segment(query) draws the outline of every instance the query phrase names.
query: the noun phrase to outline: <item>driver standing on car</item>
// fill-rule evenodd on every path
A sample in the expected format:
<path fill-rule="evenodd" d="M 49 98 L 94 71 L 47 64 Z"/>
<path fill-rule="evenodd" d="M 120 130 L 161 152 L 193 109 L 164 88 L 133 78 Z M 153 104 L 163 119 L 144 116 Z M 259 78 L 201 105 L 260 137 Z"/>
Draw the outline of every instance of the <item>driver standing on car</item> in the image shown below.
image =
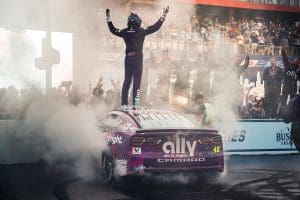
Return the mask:
<path fill-rule="evenodd" d="M 135 107 L 139 107 L 140 101 L 140 88 L 142 75 L 143 65 L 143 52 L 142 54 L 144 40 L 146 36 L 159 30 L 165 20 L 167 14 L 169 10 L 169 7 L 163 9 L 163 14 L 157 22 L 151 26 L 142 29 L 141 25 L 142 21 L 138 15 L 134 13 L 131 13 L 128 18 L 127 24 L 127 28 L 123 29 L 119 29 L 114 26 L 111 20 L 110 15 L 110 10 L 108 9 L 106 10 L 106 14 L 108 26 L 111 33 L 115 35 L 123 38 L 126 45 L 125 68 L 125 77 L 122 88 L 122 95 L 121 108 L 126 110 L 128 103 L 128 94 L 131 83 L 133 78 L 133 104 Z"/>

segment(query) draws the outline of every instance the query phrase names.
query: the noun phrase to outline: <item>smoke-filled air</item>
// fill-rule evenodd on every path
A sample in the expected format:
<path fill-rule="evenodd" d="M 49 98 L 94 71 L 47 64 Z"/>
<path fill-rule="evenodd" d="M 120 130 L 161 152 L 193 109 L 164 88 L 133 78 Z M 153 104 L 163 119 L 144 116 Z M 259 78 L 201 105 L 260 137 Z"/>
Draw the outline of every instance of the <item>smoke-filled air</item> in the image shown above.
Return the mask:
<path fill-rule="evenodd" d="M 1 83 L 5 82 L 7 89 L 1 88 L 2 109 L 12 112 L 15 118 L 24 120 L 25 131 L 22 136 L 33 148 L 40 155 L 42 160 L 51 163 L 61 159 L 70 160 L 75 163 L 75 172 L 82 178 L 93 178 L 92 161 L 86 162 L 91 158 L 99 157 L 106 148 L 106 141 L 99 127 L 99 121 L 107 112 L 120 107 L 120 94 L 124 76 L 124 55 L 125 47 L 122 40 L 112 35 L 108 29 L 104 10 L 109 7 L 111 11 L 111 19 L 117 28 L 125 28 L 127 24 L 127 18 L 131 11 L 141 16 L 143 28 L 151 25 L 161 17 L 164 7 L 169 6 L 169 14 L 161 29 L 156 33 L 147 37 L 144 46 L 144 63 L 141 93 L 142 106 L 149 108 L 159 109 L 164 108 L 188 113 L 192 97 L 197 93 L 202 93 L 218 112 L 215 113 L 215 120 L 235 120 L 237 105 L 241 103 L 239 95 L 240 88 L 239 75 L 236 69 L 238 56 L 236 44 L 225 37 L 223 32 L 219 30 L 214 30 L 194 29 L 189 23 L 201 10 L 197 9 L 191 4 L 162 1 L 155 5 L 144 5 L 127 1 L 106 1 L 95 2 L 97 8 L 86 5 L 85 1 L 75 3 L 68 7 L 67 2 L 61 1 L 54 6 L 50 6 L 49 9 L 66 9 L 65 16 L 67 22 L 60 21 L 55 18 L 40 19 L 44 27 L 42 33 L 35 33 L 37 37 L 28 36 L 29 32 L 16 30 L 8 35 L 7 30 L 0 30 L 0 34 L 7 37 L 5 41 L 1 35 L 0 66 Z M 60 50 L 60 63 L 53 66 L 53 83 L 46 95 L 45 82 L 45 70 L 35 68 L 35 59 L 42 56 L 41 40 L 46 37 L 45 26 L 53 29 L 58 33 L 67 30 L 76 32 L 67 41 L 77 41 L 72 44 L 67 43 L 52 36 L 52 44 L 56 43 L 56 49 Z M 23 16 L 22 22 L 24 29 L 34 29 L 30 22 L 38 20 L 39 14 L 33 9 L 31 15 L 20 10 L 19 16 Z M 188 42 L 171 43 L 170 38 L 180 38 L 183 30 L 191 34 Z M 46 13 L 51 11 L 43 5 L 35 5 Z M 193 40 L 193 34 L 197 35 L 202 44 L 196 44 Z M 10 13 L 5 13 L 6 18 L 10 19 Z M 81 48 L 72 52 L 72 47 Z"/>

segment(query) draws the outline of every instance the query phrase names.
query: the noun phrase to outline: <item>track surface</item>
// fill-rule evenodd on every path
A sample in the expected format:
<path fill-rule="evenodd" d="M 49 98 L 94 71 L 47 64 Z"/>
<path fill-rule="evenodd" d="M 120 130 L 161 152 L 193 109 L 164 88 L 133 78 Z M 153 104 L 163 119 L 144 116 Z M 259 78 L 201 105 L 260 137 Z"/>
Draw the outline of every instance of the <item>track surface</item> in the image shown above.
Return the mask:
<path fill-rule="evenodd" d="M 226 158 L 226 165 L 225 172 L 217 179 L 211 179 L 211 178 L 196 180 L 194 175 L 171 175 L 163 176 L 138 178 L 122 181 L 112 186 L 101 182 L 101 180 L 97 179 L 93 181 L 84 181 L 77 178 L 70 172 L 68 168 L 54 169 L 48 169 L 43 166 L 35 164 L 29 165 L 0 166 L 0 199 L 11 200 L 9 199 L 24 200 L 53 200 L 57 199 L 88 200 L 101 199 L 110 200 L 125 200 L 148 199 L 167 200 L 172 199 L 177 200 L 220 199 L 256 199 L 277 199 L 296 200 L 300 199 L 300 155 L 284 155 L 282 156 L 233 156 Z"/>

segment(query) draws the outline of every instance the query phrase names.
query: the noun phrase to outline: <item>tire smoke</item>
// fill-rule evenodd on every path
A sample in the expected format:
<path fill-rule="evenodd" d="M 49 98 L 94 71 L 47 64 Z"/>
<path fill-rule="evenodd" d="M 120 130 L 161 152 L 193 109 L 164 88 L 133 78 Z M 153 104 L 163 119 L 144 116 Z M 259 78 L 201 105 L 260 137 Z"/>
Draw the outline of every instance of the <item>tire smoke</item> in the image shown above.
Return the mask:
<path fill-rule="evenodd" d="M 47 96 L 31 104 L 26 114 L 25 122 L 26 126 L 26 130 L 25 139 L 30 140 L 37 154 L 41 156 L 40 159 L 48 164 L 54 166 L 60 163 L 64 163 L 71 164 L 75 174 L 84 179 L 90 179 L 95 177 L 95 163 L 94 161 L 101 158 L 101 154 L 106 148 L 105 138 L 98 126 L 98 121 L 96 114 L 92 108 L 83 103 L 76 106 L 72 105 L 63 99 L 56 98 Z"/>

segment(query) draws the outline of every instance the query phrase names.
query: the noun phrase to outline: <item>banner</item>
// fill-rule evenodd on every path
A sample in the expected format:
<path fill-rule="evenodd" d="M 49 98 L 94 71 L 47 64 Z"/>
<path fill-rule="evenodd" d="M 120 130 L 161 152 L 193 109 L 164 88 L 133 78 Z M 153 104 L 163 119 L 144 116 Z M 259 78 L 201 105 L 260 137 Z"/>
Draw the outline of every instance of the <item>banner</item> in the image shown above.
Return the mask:
<path fill-rule="evenodd" d="M 280 120 L 240 120 L 236 122 L 229 122 L 217 123 L 215 127 L 219 132 L 222 135 L 225 155 L 248 155 L 271 154 L 283 154 L 298 153 L 294 145 L 291 140 L 290 135 L 291 124 L 286 124 Z"/>

